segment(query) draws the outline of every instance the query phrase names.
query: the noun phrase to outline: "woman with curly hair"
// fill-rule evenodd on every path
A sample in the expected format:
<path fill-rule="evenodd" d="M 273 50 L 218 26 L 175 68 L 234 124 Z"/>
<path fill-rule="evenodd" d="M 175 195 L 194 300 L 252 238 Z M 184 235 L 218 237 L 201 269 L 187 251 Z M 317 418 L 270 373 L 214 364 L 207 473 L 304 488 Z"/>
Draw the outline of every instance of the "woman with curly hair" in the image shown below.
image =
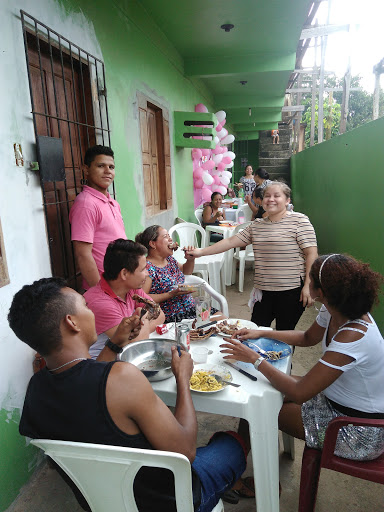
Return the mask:
<path fill-rule="evenodd" d="M 347 416 L 384 419 L 383 369 L 384 365 L 384 341 L 370 311 L 377 300 L 382 276 L 370 269 L 368 265 L 344 254 L 331 254 L 315 259 L 310 271 L 310 290 L 312 297 L 322 303 L 317 319 L 307 331 L 264 331 L 243 329 L 235 333 L 239 340 L 254 339 L 261 337 L 276 339 L 295 346 L 307 347 L 322 343 L 323 354 L 316 365 L 303 377 L 289 376 L 281 372 L 257 353 L 233 338 L 222 346 L 225 357 L 251 363 L 270 381 L 273 386 L 286 396 L 279 415 L 279 429 L 304 441 L 311 448 L 322 449 L 326 429 L 331 420 L 339 416 Z M 368 460 L 376 458 L 384 451 L 384 428 L 348 426 L 341 428 L 336 445 L 335 455 L 349 459 Z"/>

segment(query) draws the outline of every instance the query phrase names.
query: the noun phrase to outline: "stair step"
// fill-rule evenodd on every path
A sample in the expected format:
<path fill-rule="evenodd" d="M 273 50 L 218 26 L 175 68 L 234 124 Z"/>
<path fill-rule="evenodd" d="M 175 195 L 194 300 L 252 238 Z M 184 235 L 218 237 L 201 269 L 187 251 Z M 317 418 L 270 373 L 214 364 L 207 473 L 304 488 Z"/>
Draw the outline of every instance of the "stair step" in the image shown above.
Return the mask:
<path fill-rule="evenodd" d="M 289 159 L 291 156 L 291 151 L 288 149 L 284 151 L 264 150 L 264 148 L 262 148 L 263 150 L 259 152 L 259 158 L 285 158 Z"/>

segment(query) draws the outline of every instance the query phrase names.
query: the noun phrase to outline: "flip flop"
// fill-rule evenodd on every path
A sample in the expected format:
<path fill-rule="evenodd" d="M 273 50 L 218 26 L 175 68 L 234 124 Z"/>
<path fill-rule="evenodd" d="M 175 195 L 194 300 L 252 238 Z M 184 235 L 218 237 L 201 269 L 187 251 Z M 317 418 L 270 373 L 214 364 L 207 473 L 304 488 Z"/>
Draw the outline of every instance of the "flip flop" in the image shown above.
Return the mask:
<path fill-rule="evenodd" d="M 234 493 L 238 496 L 242 498 L 255 498 L 254 482 L 254 478 L 249 476 L 241 480 L 242 487 L 239 489 L 232 489 Z"/>
<path fill-rule="evenodd" d="M 225 492 L 221 498 L 223 501 L 232 504 L 238 504 L 239 500 L 239 497 L 234 490 L 229 490 Z"/>

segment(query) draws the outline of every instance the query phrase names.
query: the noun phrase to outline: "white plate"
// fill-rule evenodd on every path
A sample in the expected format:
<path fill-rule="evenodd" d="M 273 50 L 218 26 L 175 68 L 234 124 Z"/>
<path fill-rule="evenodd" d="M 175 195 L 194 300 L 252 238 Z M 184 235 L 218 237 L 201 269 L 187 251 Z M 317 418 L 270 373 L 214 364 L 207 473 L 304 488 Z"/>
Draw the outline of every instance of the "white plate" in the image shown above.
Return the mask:
<path fill-rule="evenodd" d="M 232 381 L 233 379 L 231 372 L 225 367 L 220 365 L 216 365 L 207 363 L 203 363 L 199 364 L 194 364 L 194 372 L 199 370 L 202 371 L 206 371 L 211 372 L 217 374 L 221 376 L 227 380 Z M 225 390 L 227 386 L 224 384 L 222 388 L 218 389 L 219 390 L 205 391 L 197 390 L 190 388 L 191 391 L 198 393 L 214 393 Z"/>
<path fill-rule="evenodd" d="M 250 321 L 242 319 L 228 318 L 230 319 L 226 319 L 226 322 L 230 324 L 235 324 L 236 322 L 240 322 L 239 329 L 243 328 L 254 329 L 258 329 L 258 326 L 254 323 Z M 229 336 L 228 334 L 224 334 L 219 331 L 216 335 L 223 336 Z M 216 325 L 219 330 L 220 328 L 220 324 L 224 321 L 222 320 L 216 323 Z"/>

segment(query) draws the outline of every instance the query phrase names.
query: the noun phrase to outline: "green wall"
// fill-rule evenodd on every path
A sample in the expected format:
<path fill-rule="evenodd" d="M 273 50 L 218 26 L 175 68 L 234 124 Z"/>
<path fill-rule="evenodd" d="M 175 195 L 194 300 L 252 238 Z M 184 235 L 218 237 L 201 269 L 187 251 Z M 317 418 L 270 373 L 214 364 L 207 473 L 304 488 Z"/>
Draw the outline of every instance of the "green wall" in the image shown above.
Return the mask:
<path fill-rule="evenodd" d="M 295 210 L 303 212 L 309 216 L 317 233 L 320 254 L 340 252 L 345 252 L 370 264 L 372 268 L 384 275 L 384 239 L 383 232 L 384 210 L 384 146 L 383 142 L 384 126 L 384 117 L 352 131 L 306 150 L 292 157 L 291 166 Z M 381 303 L 374 312 L 375 318 L 382 332 L 384 331 L 384 296 Z"/>
<path fill-rule="evenodd" d="M 112 3 L 107 5 L 104 0 L 66 0 L 66 4 L 75 11 L 81 10 L 92 22 L 101 48 L 105 65 L 108 96 L 108 107 L 112 133 L 111 144 L 115 152 L 117 198 L 121 206 L 128 237 L 133 237 L 144 225 L 142 175 L 139 130 L 135 112 L 136 93 L 138 90 L 157 99 L 168 108 L 171 120 L 173 111 L 194 111 L 195 104 L 202 102 L 213 112 L 212 97 L 201 81 L 184 77 L 183 60 L 139 3 L 131 0 L 120 1 L 118 8 Z M 174 148 L 172 159 L 176 189 L 176 196 L 173 203 L 175 214 L 187 220 L 194 220 L 192 163 L 190 149 Z"/>
<path fill-rule="evenodd" d="M 244 157 L 248 158 L 248 162 L 253 168 L 255 171 L 259 166 L 259 139 L 244 141 L 234 141 L 234 151 L 236 155 L 236 158 L 234 162 L 234 174 L 233 178 L 235 182 L 239 182 L 240 177 L 244 175 L 244 167 L 241 163 L 241 159 Z"/>

